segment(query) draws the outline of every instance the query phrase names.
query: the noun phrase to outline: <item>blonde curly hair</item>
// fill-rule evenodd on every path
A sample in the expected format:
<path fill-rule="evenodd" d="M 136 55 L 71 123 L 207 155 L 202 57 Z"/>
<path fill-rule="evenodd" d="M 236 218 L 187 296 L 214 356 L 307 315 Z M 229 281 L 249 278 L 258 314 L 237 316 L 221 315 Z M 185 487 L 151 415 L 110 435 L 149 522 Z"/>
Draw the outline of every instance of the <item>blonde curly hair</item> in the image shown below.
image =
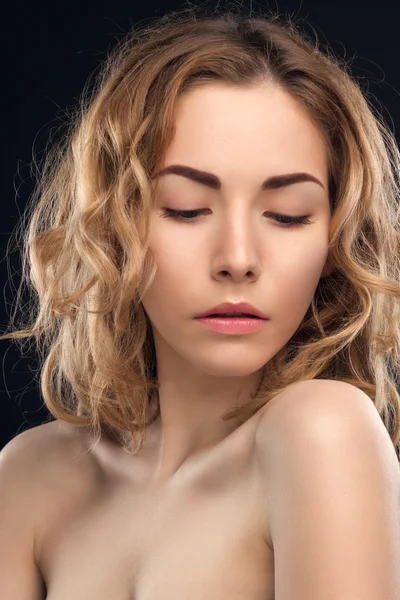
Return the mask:
<path fill-rule="evenodd" d="M 292 338 L 265 366 L 265 376 L 255 396 L 224 414 L 224 420 L 239 416 L 249 417 L 276 395 L 297 381 L 318 378 L 345 381 L 363 390 L 375 404 L 398 454 L 400 437 L 399 392 L 399 299 L 400 295 L 399 192 L 400 154 L 393 136 L 349 72 L 348 66 L 305 34 L 298 25 L 277 15 L 243 16 L 231 11 L 199 15 L 194 8 L 166 15 L 128 33 L 109 54 L 97 75 L 90 95 L 87 83 L 76 107 L 66 120 L 67 134 L 47 152 L 21 227 L 23 274 L 15 309 L 29 316 L 29 323 L 13 328 L 0 339 L 32 338 L 42 359 L 40 383 L 45 404 L 54 417 L 78 426 L 89 427 L 97 444 L 105 427 L 121 434 L 123 449 L 136 455 L 143 445 L 147 427 L 159 416 L 158 387 L 154 344 L 150 324 L 140 300 L 155 276 L 156 264 L 148 242 L 149 214 L 156 186 L 154 178 L 174 134 L 174 113 L 178 97 L 195 86 L 217 81 L 240 87 L 270 81 L 290 94 L 305 107 L 325 138 L 329 167 L 331 217 L 329 235 L 330 275 L 321 279 L 308 311 Z M 29 286 L 31 304 L 28 314 L 20 299 L 23 285 Z"/>

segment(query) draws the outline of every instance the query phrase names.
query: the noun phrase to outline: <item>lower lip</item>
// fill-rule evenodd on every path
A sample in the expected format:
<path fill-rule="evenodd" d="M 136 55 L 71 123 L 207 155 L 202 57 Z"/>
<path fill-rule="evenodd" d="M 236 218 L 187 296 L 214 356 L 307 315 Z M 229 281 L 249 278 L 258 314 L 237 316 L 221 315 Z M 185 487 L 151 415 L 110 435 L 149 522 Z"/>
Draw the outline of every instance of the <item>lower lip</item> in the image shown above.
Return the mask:
<path fill-rule="evenodd" d="M 258 331 L 262 329 L 268 319 L 239 317 L 232 318 L 202 317 L 196 319 L 210 329 L 221 333 L 230 334 L 244 334 Z"/>

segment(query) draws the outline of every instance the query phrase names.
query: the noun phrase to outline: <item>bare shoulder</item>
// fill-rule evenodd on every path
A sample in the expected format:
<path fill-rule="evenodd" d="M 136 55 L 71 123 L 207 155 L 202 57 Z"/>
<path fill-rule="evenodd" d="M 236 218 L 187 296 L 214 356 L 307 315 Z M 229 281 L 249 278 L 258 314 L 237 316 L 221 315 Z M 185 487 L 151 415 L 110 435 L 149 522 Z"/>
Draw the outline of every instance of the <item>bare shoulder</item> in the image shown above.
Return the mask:
<path fill-rule="evenodd" d="M 90 437 L 86 428 L 80 428 L 61 421 L 55 420 L 24 431 L 7 443 L 0 453 L 0 461 L 9 464 L 11 469 L 21 474 L 20 478 L 26 490 L 32 499 L 37 498 L 39 502 L 45 502 L 51 498 L 52 493 L 59 493 L 67 488 L 73 489 L 90 483 L 95 476 L 95 462 L 90 452 Z"/>
<path fill-rule="evenodd" d="M 308 442 L 320 445 L 334 440 L 338 443 L 347 440 L 363 439 L 375 444 L 377 452 L 384 453 L 392 468 L 398 471 L 399 467 L 394 447 L 387 430 L 371 398 L 360 389 L 344 381 L 328 380 L 309 380 L 296 383 L 277 396 L 266 406 L 257 430 L 257 450 L 260 460 L 265 462 L 265 467 L 273 461 L 282 460 L 286 450 L 307 454 Z"/>
<path fill-rule="evenodd" d="M 306 477 L 326 480 L 327 474 L 344 457 L 349 464 L 366 464 L 368 455 L 371 464 L 375 462 L 377 470 L 400 500 L 400 468 L 394 447 L 387 430 L 372 400 L 362 390 L 348 383 L 334 380 L 310 380 L 297 383 L 272 399 L 266 406 L 256 432 L 256 452 L 264 484 L 265 516 L 266 529 L 265 538 L 269 547 L 273 547 L 273 537 L 271 533 L 273 514 L 279 514 L 284 480 L 293 492 L 295 479 L 302 486 Z"/>
<path fill-rule="evenodd" d="M 0 453 L 0 467 L 7 481 L 11 482 L 10 494 L 24 501 L 29 497 L 29 511 L 37 533 L 36 548 L 40 547 L 41 534 L 50 523 L 50 514 L 52 507 L 60 505 L 60 501 L 69 497 L 73 494 L 84 494 L 86 489 L 90 489 L 97 475 L 93 459 L 88 451 L 89 445 L 89 438 L 86 428 L 79 428 L 57 420 L 31 428 L 17 435 L 4 446 Z"/>
<path fill-rule="evenodd" d="M 312 380 L 294 385 L 272 400 L 271 410 L 264 413 L 258 431 L 258 453 L 264 490 L 265 523 L 268 527 L 265 537 L 275 556 L 275 589 L 278 596 L 309 598 L 325 597 L 330 592 L 340 595 L 345 590 L 353 597 L 374 597 L 394 598 L 400 582 L 399 562 L 400 546 L 398 537 L 400 500 L 400 477 L 398 459 L 388 432 L 372 400 L 360 388 L 344 382 L 329 380 Z"/>
<path fill-rule="evenodd" d="M 46 586 L 42 560 L 43 554 L 43 542 L 47 533 L 56 531 L 66 512 L 72 508 L 76 498 L 85 498 L 90 491 L 95 472 L 90 455 L 86 452 L 88 445 L 88 438 L 86 428 L 80 429 L 57 420 L 23 431 L 10 440 L 0 451 L 0 527 L 3 542 L 0 546 L 0 596 L 10 598 L 44 598 Z M 16 581 L 15 572 L 19 573 Z"/>
<path fill-rule="evenodd" d="M 361 395 L 371 402 L 367 395 L 359 389 L 352 385 L 345 382 L 329 379 L 312 379 L 297 382 L 293 384 L 281 393 L 277 394 L 268 404 L 264 413 L 262 421 L 266 423 L 274 416 L 283 411 L 285 412 L 289 409 L 291 414 L 297 409 L 301 410 L 311 402 L 325 399 L 326 398 L 335 398 L 339 401 L 345 396 L 349 394 Z"/>
<path fill-rule="evenodd" d="M 33 477 L 43 477 L 59 471 L 60 469 L 69 465 L 84 464 L 86 458 L 89 454 L 89 436 L 86 428 L 79 428 L 59 420 L 55 420 L 26 430 L 12 438 L 3 448 L 0 455 L 4 461 L 10 457 L 22 467 L 26 465 L 27 472 L 31 472 Z"/>
<path fill-rule="evenodd" d="M 263 454 L 272 452 L 279 442 L 288 438 L 295 440 L 314 435 L 322 439 L 329 431 L 333 432 L 336 427 L 343 431 L 351 429 L 354 434 L 358 428 L 367 432 L 371 427 L 379 438 L 391 444 L 389 435 L 373 402 L 368 395 L 354 385 L 344 382 L 330 379 L 320 380 L 314 379 L 296 383 L 270 401 L 264 411 L 258 427 L 257 436 L 258 447 Z"/>

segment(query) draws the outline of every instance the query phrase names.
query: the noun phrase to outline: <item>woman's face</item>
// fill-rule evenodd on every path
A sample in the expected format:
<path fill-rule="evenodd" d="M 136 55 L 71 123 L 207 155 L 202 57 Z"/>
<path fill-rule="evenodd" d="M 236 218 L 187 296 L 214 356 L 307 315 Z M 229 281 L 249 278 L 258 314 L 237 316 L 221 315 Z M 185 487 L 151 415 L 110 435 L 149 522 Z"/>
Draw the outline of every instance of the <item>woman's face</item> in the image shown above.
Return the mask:
<path fill-rule="evenodd" d="M 324 268 L 328 252 L 328 230 L 330 218 L 327 157 L 322 137 L 299 103 L 287 93 L 269 83 L 241 89 L 221 84 L 208 84 L 182 95 L 177 106 L 175 136 L 166 154 L 162 167 L 179 164 L 213 174 L 214 182 L 209 185 L 172 173 L 157 176 L 158 187 L 150 225 L 150 246 L 155 255 L 157 270 L 154 280 L 142 302 L 152 324 L 158 364 L 174 360 L 178 368 L 221 377 L 249 375 L 260 369 L 287 343 L 297 330 L 309 306 Z M 209 330 L 194 317 L 226 301 L 247 301 L 269 317 L 260 331 L 242 335 L 228 335 Z M 262 189 L 262 183 L 268 178 L 295 173 L 306 173 L 321 182 L 305 181 L 279 187 L 272 186 Z M 163 216 L 166 208 L 183 211 L 205 210 L 201 215 L 190 223 Z M 307 216 L 311 223 L 286 227 L 279 224 L 272 213 L 296 217 Z"/>

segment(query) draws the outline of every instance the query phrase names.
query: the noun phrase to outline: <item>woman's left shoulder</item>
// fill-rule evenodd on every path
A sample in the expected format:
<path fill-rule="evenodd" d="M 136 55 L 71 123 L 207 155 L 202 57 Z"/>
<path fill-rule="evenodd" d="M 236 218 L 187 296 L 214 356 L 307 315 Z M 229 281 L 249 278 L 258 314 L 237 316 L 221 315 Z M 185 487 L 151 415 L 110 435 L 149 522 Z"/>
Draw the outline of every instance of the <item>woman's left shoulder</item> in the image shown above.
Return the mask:
<path fill-rule="evenodd" d="M 364 436 L 375 441 L 395 456 L 395 450 L 387 430 L 372 400 L 364 391 L 352 384 L 338 380 L 324 379 L 314 379 L 295 383 L 273 398 L 265 408 L 257 430 L 257 449 L 263 456 L 278 455 L 287 446 L 297 444 L 307 452 L 307 443 L 337 443 L 346 438 L 355 440 Z"/>

